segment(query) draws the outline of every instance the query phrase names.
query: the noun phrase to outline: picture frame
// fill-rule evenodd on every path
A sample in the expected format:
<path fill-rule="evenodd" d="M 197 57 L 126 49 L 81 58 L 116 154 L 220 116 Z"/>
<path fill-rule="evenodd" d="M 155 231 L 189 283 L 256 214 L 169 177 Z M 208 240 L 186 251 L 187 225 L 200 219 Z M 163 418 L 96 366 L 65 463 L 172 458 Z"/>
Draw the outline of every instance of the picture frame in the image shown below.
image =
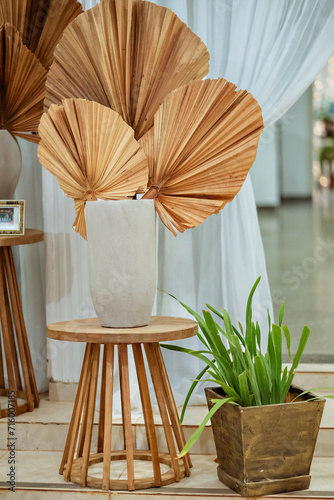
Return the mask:
<path fill-rule="evenodd" d="M 25 200 L 0 200 L 0 235 L 24 235 L 25 231 Z"/>

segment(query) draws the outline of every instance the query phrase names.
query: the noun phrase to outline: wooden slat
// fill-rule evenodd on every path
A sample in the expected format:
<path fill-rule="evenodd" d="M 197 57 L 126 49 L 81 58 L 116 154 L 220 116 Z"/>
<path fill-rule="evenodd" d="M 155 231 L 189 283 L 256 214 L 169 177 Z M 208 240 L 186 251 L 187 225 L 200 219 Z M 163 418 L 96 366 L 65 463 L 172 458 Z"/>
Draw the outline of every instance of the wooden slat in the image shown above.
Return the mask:
<path fill-rule="evenodd" d="M 7 373 L 8 379 L 9 390 L 13 390 L 16 391 L 15 377 L 13 367 L 13 360 L 12 347 L 9 335 L 9 329 L 8 320 L 6 312 L 6 303 L 5 299 L 6 287 L 6 282 L 4 270 L 2 266 L 0 266 L 0 318 L 1 322 L 3 339 Z"/>
<path fill-rule="evenodd" d="M 15 375 L 16 387 L 18 390 L 22 390 L 22 384 L 19 363 L 16 345 L 15 340 L 13 324 L 12 313 L 10 305 L 8 287 L 9 289 L 9 283 L 11 279 L 10 270 L 6 268 L 6 260 L 5 258 L 4 274 L 6 279 L 5 280 L 4 295 L 5 303 L 7 320 L 9 331 L 9 336 L 11 344 L 11 350 L 13 358 L 13 367 Z M 4 253 L 6 253 L 6 249 L 4 249 Z"/>
<path fill-rule="evenodd" d="M 124 442 L 127 460 L 127 467 L 128 489 L 131 491 L 135 490 L 134 473 L 133 446 L 132 435 L 131 412 L 130 387 L 129 380 L 128 353 L 126 344 L 118 344 L 119 366 L 120 383 L 121 393 L 121 399 L 124 435 Z"/>
<path fill-rule="evenodd" d="M 154 423 L 154 418 L 152 409 L 150 396 L 142 350 L 141 344 L 133 344 L 132 346 L 136 368 L 144 418 L 147 437 L 149 448 L 151 450 L 153 471 L 154 473 L 155 486 L 157 487 L 162 485 L 160 464 L 158 447 Z"/>
<path fill-rule="evenodd" d="M 92 344 L 87 344 L 83 363 L 80 378 L 77 394 L 72 416 L 70 427 L 73 432 L 68 432 L 68 436 L 60 469 L 60 473 L 62 473 L 66 464 L 64 476 L 66 482 L 70 480 L 76 444 L 78 436 L 81 416 L 86 393 L 88 393 L 91 362 L 92 358 Z"/>
<path fill-rule="evenodd" d="M 86 393 L 84 402 L 83 411 L 80 428 L 76 458 L 81 457 L 82 457 L 83 453 L 83 452 L 87 422 L 88 414 L 89 391 L 90 384 L 90 380 L 88 377 L 88 385 Z M 91 361 L 92 363 L 92 359 L 91 357 Z"/>
<path fill-rule="evenodd" d="M 110 484 L 110 475 L 111 453 L 112 423 L 112 414 L 113 392 L 113 382 L 114 360 L 114 345 L 110 344 L 104 346 L 105 352 L 105 416 L 104 423 L 103 462 L 103 469 L 102 490 L 109 490 Z"/>
<path fill-rule="evenodd" d="M 101 380 L 100 404 L 99 409 L 99 418 L 98 433 L 97 452 L 103 452 L 104 429 L 105 415 L 105 398 L 106 376 L 106 346 L 104 346 L 103 353 L 102 371 Z"/>
<path fill-rule="evenodd" d="M 71 469 L 69 461 L 70 447 L 71 449 L 70 461 L 72 464 L 73 461 L 75 446 L 79 429 L 83 402 L 85 393 L 87 389 L 86 385 L 91 347 L 88 343 L 86 346 L 81 372 L 77 391 L 72 415 L 62 459 L 61 465 L 60 466 L 59 473 L 62 474 L 64 470 L 66 464 L 68 463 L 68 468 Z M 70 469 L 69 472 L 70 475 Z"/>
<path fill-rule="evenodd" d="M 181 475 L 179 461 L 177 457 L 176 449 L 171 427 L 165 403 L 163 391 L 163 382 L 159 367 L 159 363 L 152 344 L 149 343 L 144 345 L 147 359 L 149 366 L 154 388 L 165 433 L 167 444 L 172 461 L 172 465 L 175 473 L 175 480 L 178 481 L 181 479 Z"/>
<path fill-rule="evenodd" d="M 98 377 L 99 362 L 100 348 L 100 344 L 94 344 L 92 348 L 91 380 L 90 384 L 88 405 L 87 422 L 84 446 L 83 453 L 83 460 L 81 474 L 81 481 L 80 483 L 82 487 L 86 487 L 87 483 L 88 466 L 90 451 L 94 419 L 96 397 Z"/>
<path fill-rule="evenodd" d="M 2 339 L 1 341 L 2 336 L 0 336 L 0 389 L 5 388 L 4 367 L 4 360 L 3 356 L 5 356 L 5 355 L 2 351 Z M 4 272 L 4 267 L 5 263 L 4 260 L 4 256 L 2 248 L 0 246 L 0 276 L 5 273 Z M 2 414 L 1 410 L 0 408 L 0 413 L 2 417 Z"/>
<path fill-rule="evenodd" d="M 3 355 L 2 348 L 2 344 L 1 335 L 0 337 L 0 389 L 5 388 L 4 368 Z M 0 260 L 0 264 L 1 266 L 1 262 Z"/>
<path fill-rule="evenodd" d="M 156 357 L 158 361 L 163 383 L 163 387 L 165 398 L 167 405 L 175 437 L 179 450 L 180 451 L 182 450 L 186 443 L 185 437 L 179 421 L 179 417 L 176 404 L 170 384 L 167 372 L 161 351 L 159 344 L 153 344 L 152 347 L 155 353 Z M 190 469 L 192 466 L 189 454 L 188 452 L 183 458 L 186 474 L 188 476 L 190 476 Z"/>
<path fill-rule="evenodd" d="M 24 319 L 18 285 L 16 275 L 13 257 L 11 247 L 6 247 L 4 250 L 7 255 L 9 259 L 10 264 L 12 281 L 14 286 L 15 298 L 11 297 L 13 312 L 14 314 L 14 306 L 17 306 L 18 315 L 20 323 L 25 354 L 29 375 L 30 384 L 35 403 L 34 405 L 36 408 L 39 404 L 39 398 L 33 367 L 30 351 L 26 329 Z M 30 406 L 28 400 L 28 408 Z M 33 409 L 32 407 L 30 411 Z M 21 360 L 22 363 L 22 357 Z"/>

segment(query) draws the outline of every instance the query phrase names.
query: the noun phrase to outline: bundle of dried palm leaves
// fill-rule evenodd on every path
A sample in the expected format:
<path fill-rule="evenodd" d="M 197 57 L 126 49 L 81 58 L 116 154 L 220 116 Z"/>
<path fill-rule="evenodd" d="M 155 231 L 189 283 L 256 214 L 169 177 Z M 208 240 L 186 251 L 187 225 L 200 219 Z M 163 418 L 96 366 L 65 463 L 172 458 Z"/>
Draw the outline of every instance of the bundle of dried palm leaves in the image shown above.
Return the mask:
<path fill-rule="evenodd" d="M 45 107 L 48 111 L 41 123 L 40 161 L 57 177 L 61 188 L 75 200 L 77 213 L 76 230 L 85 236 L 84 205 L 87 199 L 117 199 L 131 196 L 137 192 L 146 191 L 144 198 L 154 198 L 157 212 L 164 223 L 173 233 L 197 226 L 211 214 L 216 213 L 232 200 L 240 189 L 256 156 L 258 142 L 263 126 L 261 110 L 253 96 L 223 79 L 202 81 L 209 68 L 209 56 L 205 45 L 170 10 L 142 0 L 101 0 L 100 4 L 76 18 L 66 29 L 55 51 L 54 60 L 47 77 Z M 131 177 L 126 193 L 114 178 L 115 174 L 111 154 L 123 159 L 124 145 L 120 140 L 122 134 L 129 134 L 129 126 L 133 128 L 132 146 L 136 152 L 131 161 L 131 173 L 125 170 L 123 175 Z M 96 123 L 96 113 L 109 117 L 107 108 L 114 110 L 110 121 L 119 116 L 118 125 L 106 134 L 101 125 Z M 144 178 L 139 176 L 141 167 L 149 182 L 143 187 Z M 87 165 L 87 150 L 95 162 L 89 163 L 89 175 Z M 101 143 L 95 139 L 97 133 L 101 135 Z M 101 154 L 102 143 L 108 153 Z M 91 107 L 92 102 L 99 103 L 100 107 Z M 89 133 L 95 138 L 89 143 Z M 110 190 L 111 183 L 116 190 Z"/>
<path fill-rule="evenodd" d="M 38 142 L 37 132 L 40 119 L 43 112 L 43 102 L 45 95 L 45 85 L 48 69 L 53 59 L 54 50 L 64 29 L 82 10 L 81 4 L 74 0 L 0 0 L 0 48 L 1 52 L 0 85 L 0 129 L 6 129 L 14 135 L 21 137 L 33 142 Z"/>

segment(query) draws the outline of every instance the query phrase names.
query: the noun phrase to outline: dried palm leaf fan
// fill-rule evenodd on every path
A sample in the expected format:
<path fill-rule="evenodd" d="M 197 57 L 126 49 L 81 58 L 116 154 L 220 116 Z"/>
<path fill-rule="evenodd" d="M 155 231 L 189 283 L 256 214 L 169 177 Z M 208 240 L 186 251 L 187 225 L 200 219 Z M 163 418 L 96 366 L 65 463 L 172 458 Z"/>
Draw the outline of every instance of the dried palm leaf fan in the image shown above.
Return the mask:
<path fill-rule="evenodd" d="M 209 71 L 209 55 L 205 46 L 195 34 L 170 10 L 142 0 L 102 0 L 100 4 L 82 14 L 67 27 L 62 38 L 55 51 L 54 62 L 48 75 L 45 105 L 47 110 L 52 103 L 60 104 L 63 98 L 84 98 L 108 106 L 120 114 L 127 123 L 133 127 L 137 139 L 143 136 L 153 125 L 153 117 L 159 106 L 170 91 L 194 80 L 203 78 Z"/>
<path fill-rule="evenodd" d="M 82 7 L 80 3 L 75 0 L 0 0 L 0 24 L 5 23 L 11 23 L 19 32 L 23 42 L 35 55 L 40 61 L 43 66 L 48 69 L 53 60 L 53 54 L 56 46 L 66 26 L 82 12 Z"/>
<path fill-rule="evenodd" d="M 21 41 L 19 32 L 14 27 L 9 24 L 5 24 L 0 27 L 0 90 L 1 94 L 0 111 L 0 129 L 6 129 L 12 134 L 26 139 L 33 142 L 38 142 L 38 136 L 31 133 L 37 134 L 39 122 L 43 111 L 43 102 L 45 95 L 45 84 L 47 72 L 43 67 L 35 56 Z"/>
<path fill-rule="evenodd" d="M 169 94 L 154 116 L 154 133 L 150 131 L 140 142 L 148 157 L 150 172 L 149 189 L 143 198 L 154 198 L 157 212 L 166 226 L 176 235 L 173 225 L 180 232 L 197 226 L 211 214 L 216 213 L 228 202 L 232 200 L 241 188 L 256 156 L 258 141 L 263 128 L 263 121 L 260 107 L 252 95 L 242 90 L 236 91 L 235 85 L 223 79 L 193 82 Z"/>
<path fill-rule="evenodd" d="M 56 177 L 60 186 L 68 196 L 74 199 L 77 216 L 74 225 L 77 232 L 86 238 L 86 229 L 84 213 L 85 202 L 98 199 L 112 200 L 132 198 L 138 190 L 142 191 L 146 188 L 148 179 L 147 159 L 139 144 L 134 138 L 134 132 L 116 112 L 95 102 L 86 101 L 81 99 L 69 99 L 63 101 L 61 106 L 55 105 L 51 106 L 48 113 L 43 115 L 39 129 L 41 140 L 39 145 L 38 154 L 41 164 Z"/>

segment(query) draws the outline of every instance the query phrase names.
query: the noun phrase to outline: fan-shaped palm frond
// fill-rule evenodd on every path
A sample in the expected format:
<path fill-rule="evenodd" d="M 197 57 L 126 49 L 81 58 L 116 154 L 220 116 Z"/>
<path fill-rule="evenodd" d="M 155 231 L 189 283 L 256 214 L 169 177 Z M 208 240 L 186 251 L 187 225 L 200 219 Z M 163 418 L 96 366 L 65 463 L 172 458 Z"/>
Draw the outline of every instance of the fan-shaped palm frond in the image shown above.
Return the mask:
<path fill-rule="evenodd" d="M 134 128 L 136 139 L 141 137 L 153 126 L 153 117 L 160 104 L 170 91 L 194 80 L 203 78 L 207 74 L 209 67 L 209 55 L 205 46 L 195 34 L 170 10 L 145 1 L 137 0 L 102 0 L 100 4 L 81 15 L 68 26 L 55 52 L 54 61 L 47 79 L 46 110 L 53 103 L 60 104 L 63 98 L 83 98 L 103 104 L 118 112 L 129 125 Z"/>
<path fill-rule="evenodd" d="M 43 102 L 45 95 L 45 84 L 47 72 L 34 55 L 21 41 L 19 32 L 10 24 L 6 24 L 0 27 L 0 87 L 1 91 L 0 114 L 0 128 L 6 129 L 14 135 L 21 137 L 33 142 L 38 142 L 38 137 L 37 135 L 39 122 L 43 111 Z"/>
<path fill-rule="evenodd" d="M 196 227 L 212 213 L 216 213 L 228 202 L 232 200 L 241 188 L 255 159 L 260 135 L 263 128 L 263 121 L 260 107 L 252 95 L 242 90 L 236 91 L 236 86 L 222 79 L 193 82 L 169 94 L 154 116 L 154 133 L 150 133 L 140 141 L 149 159 L 150 167 L 149 191 L 145 194 L 144 198 L 155 198 L 156 209 L 166 226 L 176 235 L 174 227 L 181 232 L 188 228 Z"/>
<path fill-rule="evenodd" d="M 134 138 L 134 132 L 116 112 L 95 102 L 86 101 L 81 99 L 69 99 L 63 101 L 62 106 L 52 105 L 48 113 L 43 115 L 39 129 L 41 139 L 38 154 L 41 164 L 57 177 L 58 183 L 68 196 L 74 198 L 77 218 L 74 224 L 76 229 L 82 236 L 86 236 L 84 213 L 85 202 L 98 199 L 112 200 L 132 198 L 136 192 L 145 190 L 148 178 L 148 169 L 146 157 L 139 144 Z"/>
<path fill-rule="evenodd" d="M 48 69 L 52 62 L 54 50 L 66 26 L 82 12 L 82 6 L 78 1 L 74 0 L 0 0 L 0 24 L 5 23 L 11 23 L 19 32 L 23 42 L 35 55 L 40 61 L 43 66 Z"/>

